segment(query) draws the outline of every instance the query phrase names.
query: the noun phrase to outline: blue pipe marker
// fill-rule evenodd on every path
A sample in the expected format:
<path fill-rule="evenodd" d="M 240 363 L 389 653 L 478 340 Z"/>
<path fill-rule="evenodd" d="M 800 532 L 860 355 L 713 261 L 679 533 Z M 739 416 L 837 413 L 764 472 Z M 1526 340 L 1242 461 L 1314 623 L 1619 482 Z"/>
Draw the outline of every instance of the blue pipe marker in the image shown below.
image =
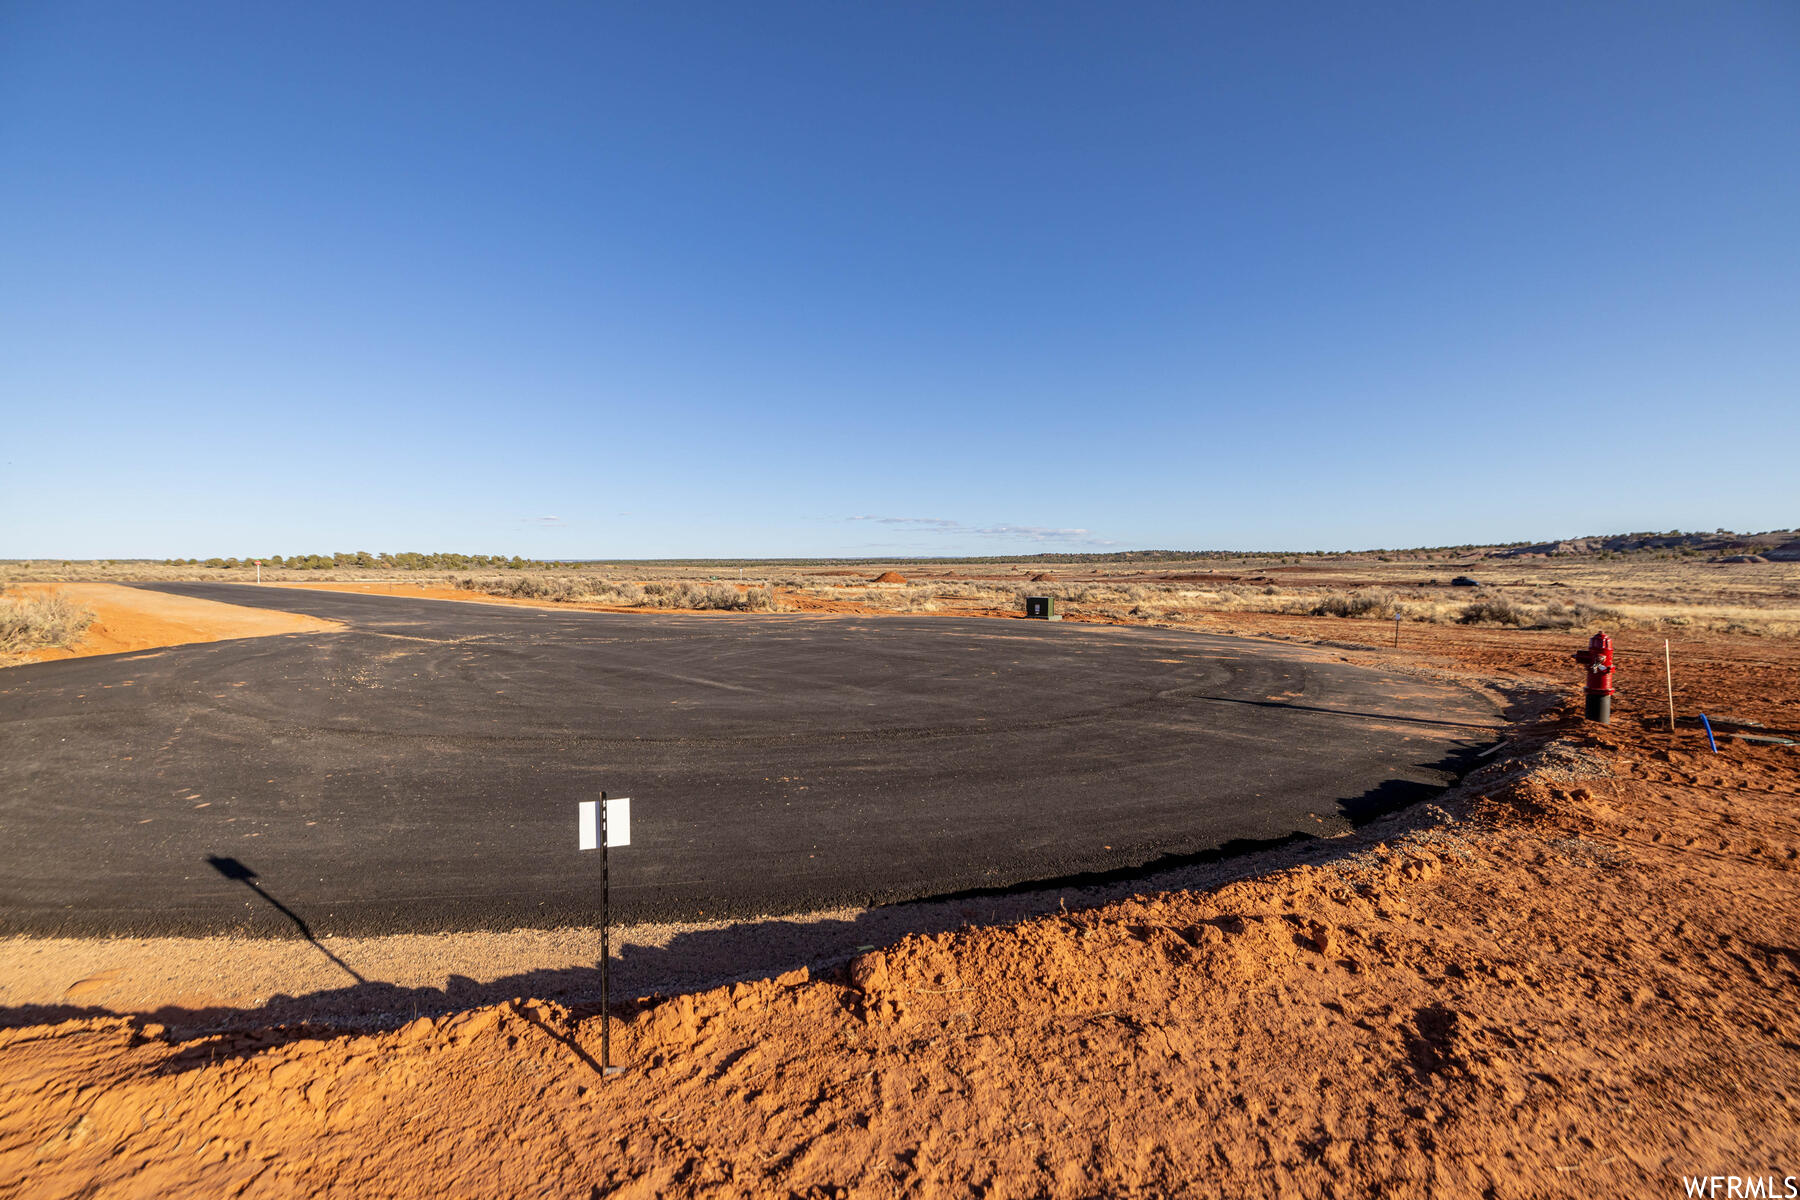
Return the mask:
<path fill-rule="evenodd" d="M 1713 753 L 1717 754 L 1718 750 L 1717 745 L 1710 722 L 1703 712 L 1700 716 L 1706 731 L 1711 748 Z"/>

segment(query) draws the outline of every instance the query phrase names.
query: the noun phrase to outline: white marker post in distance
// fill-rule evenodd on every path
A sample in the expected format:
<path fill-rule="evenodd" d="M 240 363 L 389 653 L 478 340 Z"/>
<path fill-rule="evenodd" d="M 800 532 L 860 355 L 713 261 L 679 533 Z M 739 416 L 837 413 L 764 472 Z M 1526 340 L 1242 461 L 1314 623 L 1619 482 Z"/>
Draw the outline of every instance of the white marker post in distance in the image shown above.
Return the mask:
<path fill-rule="evenodd" d="M 624 1068 L 612 1066 L 610 1059 L 609 936 L 609 876 L 608 849 L 613 846 L 624 846 L 630 844 L 630 801 L 629 797 L 608 799 L 603 791 L 600 801 L 578 802 L 578 848 L 583 851 L 599 848 L 601 855 L 602 910 L 601 935 L 602 1078 L 621 1074 Z"/>

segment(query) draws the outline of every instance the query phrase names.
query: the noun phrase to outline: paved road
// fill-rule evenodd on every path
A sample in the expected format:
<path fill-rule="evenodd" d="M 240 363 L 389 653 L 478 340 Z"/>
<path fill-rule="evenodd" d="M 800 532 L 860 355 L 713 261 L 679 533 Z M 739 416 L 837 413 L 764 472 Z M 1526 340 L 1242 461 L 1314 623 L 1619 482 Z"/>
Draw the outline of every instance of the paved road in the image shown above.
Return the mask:
<path fill-rule="evenodd" d="M 1168 631 L 983 619 L 596 614 L 235 585 L 167 585 L 157 590 L 340 619 L 348 631 L 267 637 L 11 668 L 0 673 L 0 932 L 136 932 L 358 933 L 591 922 L 598 910 L 598 855 L 576 852 L 576 803 L 605 791 L 633 797 L 633 846 L 612 853 L 615 914 L 626 919 L 725 917 L 887 901 L 1122 869 L 1295 834 L 1330 834 L 1377 810 L 1429 796 L 1496 733 L 1493 706 L 1467 690 L 1349 666 L 1318 650 Z"/>

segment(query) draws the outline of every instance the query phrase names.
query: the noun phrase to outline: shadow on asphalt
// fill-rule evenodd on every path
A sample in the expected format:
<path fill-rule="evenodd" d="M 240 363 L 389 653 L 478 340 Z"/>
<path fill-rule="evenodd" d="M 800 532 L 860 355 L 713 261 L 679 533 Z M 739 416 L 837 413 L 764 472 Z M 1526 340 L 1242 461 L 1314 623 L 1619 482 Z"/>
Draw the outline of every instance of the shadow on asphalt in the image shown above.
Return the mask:
<path fill-rule="evenodd" d="M 1194 694 L 1191 699 L 1212 703 L 1232 704 L 1263 708 L 1305 712 L 1330 716 L 1345 716 L 1380 724 L 1389 723 L 1473 729 L 1489 732 L 1495 727 L 1487 724 L 1332 708 L 1295 703 L 1283 700 L 1258 700 L 1222 696 Z"/>
<path fill-rule="evenodd" d="M 366 979 L 318 941 L 306 921 L 262 887 L 256 872 L 235 858 L 208 855 L 205 862 L 226 879 L 244 883 L 247 888 L 278 911 L 292 923 L 303 938 L 325 957 L 359 984 L 369 983 Z"/>

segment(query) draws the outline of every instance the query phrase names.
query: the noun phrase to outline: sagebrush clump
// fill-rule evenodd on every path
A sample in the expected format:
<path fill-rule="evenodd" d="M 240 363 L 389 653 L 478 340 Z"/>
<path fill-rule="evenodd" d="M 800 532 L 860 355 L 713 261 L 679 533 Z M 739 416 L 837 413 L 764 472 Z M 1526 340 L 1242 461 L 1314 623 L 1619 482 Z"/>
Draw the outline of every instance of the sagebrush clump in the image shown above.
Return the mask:
<path fill-rule="evenodd" d="M 1519 627 L 1530 623 L 1530 616 L 1526 607 L 1510 599 L 1502 597 L 1494 597 L 1476 601 L 1464 606 L 1458 616 L 1458 622 L 1464 624 L 1495 624 Z"/>
<path fill-rule="evenodd" d="M 57 592 L 41 595 L 0 595 L 0 656 L 16 656 L 38 648 L 71 646 L 96 618 L 94 613 Z"/>
<path fill-rule="evenodd" d="M 1394 593 L 1379 591 L 1361 591 L 1353 593 L 1331 593 L 1322 598 L 1311 610 L 1311 615 L 1353 618 L 1374 615 L 1390 615 L 1394 610 L 1395 598 Z"/>

